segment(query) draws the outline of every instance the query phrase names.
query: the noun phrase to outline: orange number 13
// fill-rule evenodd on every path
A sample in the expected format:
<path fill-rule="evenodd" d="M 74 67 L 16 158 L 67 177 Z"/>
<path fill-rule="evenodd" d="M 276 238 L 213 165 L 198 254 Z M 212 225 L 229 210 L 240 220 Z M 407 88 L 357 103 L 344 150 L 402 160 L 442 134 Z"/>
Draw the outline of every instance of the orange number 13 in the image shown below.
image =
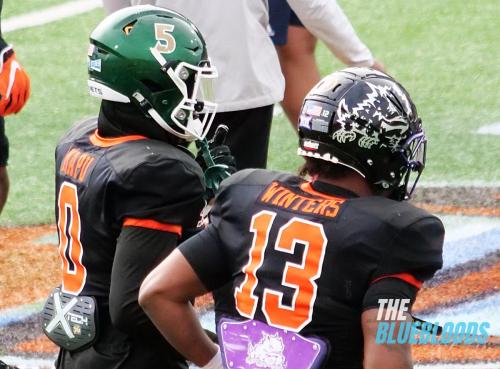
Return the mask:
<path fill-rule="evenodd" d="M 287 262 L 283 274 L 282 285 L 295 289 L 293 296 L 291 306 L 283 305 L 283 293 L 269 288 L 264 288 L 262 308 L 268 324 L 285 329 L 300 331 L 312 320 L 313 307 L 317 292 L 317 285 L 315 281 L 321 274 L 327 240 L 321 224 L 294 217 L 279 229 L 274 248 L 275 250 L 294 255 L 295 245 L 299 243 L 305 245 L 301 264 Z M 264 262 L 265 250 L 269 242 L 269 234 L 277 213 L 266 211 L 261 211 L 253 216 L 250 229 L 254 234 L 253 242 L 249 252 L 249 261 L 243 270 L 245 277 L 244 281 L 235 291 L 236 308 L 242 316 L 253 319 L 259 298 L 254 293 L 258 283 L 257 272 Z"/>

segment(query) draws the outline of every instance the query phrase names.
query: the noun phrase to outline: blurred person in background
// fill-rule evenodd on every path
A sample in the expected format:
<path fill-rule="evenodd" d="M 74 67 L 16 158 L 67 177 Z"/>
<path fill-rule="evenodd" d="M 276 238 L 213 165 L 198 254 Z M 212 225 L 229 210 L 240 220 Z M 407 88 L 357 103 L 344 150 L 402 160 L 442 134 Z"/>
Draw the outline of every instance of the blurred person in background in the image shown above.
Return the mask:
<path fill-rule="evenodd" d="M 274 104 L 282 100 L 285 89 L 285 83 L 276 51 L 269 36 L 269 13 L 268 2 L 264 0 L 249 1 L 245 0 L 156 0 L 155 5 L 176 11 L 185 15 L 195 23 L 205 37 L 213 63 L 218 67 L 219 77 L 215 84 L 215 94 L 214 101 L 219 105 L 210 136 L 220 123 L 230 127 L 226 142 L 235 158 L 238 169 L 251 168 L 265 168 L 267 164 L 268 147 Z M 337 4 L 328 0 L 288 0 L 308 29 L 333 49 L 344 49 L 343 53 L 351 57 L 350 61 L 357 65 L 369 65 L 373 60 L 370 52 L 359 40 L 352 29 L 343 32 L 342 27 L 350 25 L 348 21 L 338 22 L 346 15 L 339 15 L 339 9 Z M 124 0 L 104 0 L 105 7 L 111 11 L 120 6 L 128 6 L 132 2 Z M 359 44 L 351 47 L 339 45 L 354 38 Z M 152 0 L 134 0 L 149 4 Z"/>
<path fill-rule="evenodd" d="M 12 45 L 8 45 L 2 36 L 1 29 L 1 14 L 4 0 L 0 0 L 0 214 L 7 200 L 9 188 L 9 181 L 7 169 L 7 165 L 9 156 L 9 143 L 5 131 L 5 116 L 18 113 L 23 107 L 28 99 L 30 94 L 30 80 L 25 70 L 17 60 Z"/>
<path fill-rule="evenodd" d="M 148 4 L 153 5 L 155 2 L 155 0 L 102 0 L 103 5 L 107 15 L 108 15 L 116 11 L 125 7 L 137 5 L 146 5 Z"/>
<path fill-rule="evenodd" d="M 349 66 L 364 66 L 384 71 L 384 66 L 374 58 L 370 50 L 359 38 L 350 22 L 336 0 L 312 0 L 305 6 L 303 1 L 297 0 L 269 0 L 270 26 L 270 35 L 276 47 L 282 70 L 286 81 L 285 86 L 284 98 L 281 104 L 290 122 L 296 127 L 302 102 L 306 94 L 320 79 L 320 74 L 314 54 L 318 38 L 322 40 L 326 45 L 340 61 Z M 331 22 L 334 26 L 333 28 L 317 27 L 317 17 L 323 18 L 325 22 Z M 321 14 L 314 14 L 314 7 L 327 7 L 330 12 L 318 12 Z"/>

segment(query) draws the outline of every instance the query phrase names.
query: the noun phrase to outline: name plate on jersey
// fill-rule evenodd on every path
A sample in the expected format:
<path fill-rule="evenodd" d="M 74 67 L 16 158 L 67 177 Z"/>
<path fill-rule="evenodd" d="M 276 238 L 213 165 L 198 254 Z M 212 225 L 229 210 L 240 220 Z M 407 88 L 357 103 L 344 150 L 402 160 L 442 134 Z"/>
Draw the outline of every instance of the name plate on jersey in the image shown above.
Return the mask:
<path fill-rule="evenodd" d="M 44 332 L 49 339 L 62 348 L 71 351 L 77 351 L 91 346 L 97 338 L 97 331 L 96 327 L 97 313 L 96 302 L 94 298 L 89 296 L 77 296 L 62 292 L 59 288 L 55 288 L 47 299 L 42 313 L 43 327 Z"/>
<path fill-rule="evenodd" d="M 244 368 L 249 369 L 318 369 L 326 357 L 328 351 L 326 343 L 317 337 L 304 337 L 296 333 L 278 328 L 272 327 L 262 322 L 255 320 L 240 321 L 224 318 L 219 321 L 217 329 L 224 367 L 228 369 Z"/>

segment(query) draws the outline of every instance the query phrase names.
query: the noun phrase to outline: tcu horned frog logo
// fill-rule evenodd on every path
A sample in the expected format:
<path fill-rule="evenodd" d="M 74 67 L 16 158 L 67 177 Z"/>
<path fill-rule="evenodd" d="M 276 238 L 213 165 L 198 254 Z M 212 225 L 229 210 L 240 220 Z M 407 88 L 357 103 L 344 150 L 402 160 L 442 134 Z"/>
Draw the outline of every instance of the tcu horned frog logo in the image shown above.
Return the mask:
<path fill-rule="evenodd" d="M 246 361 L 247 364 L 253 364 L 257 367 L 271 369 L 282 369 L 286 368 L 286 361 L 283 354 L 284 348 L 284 343 L 278 333 L 272 335 L 262 332 L 262 339 L 254 345 L 249 342 Z"/>
<path fill-rule="evenodd" d="M 358 139 L 358 146 L 364 148 L 370 149 L 373 145 L 377 145 L 389 147 L 393 152 L 399 149 L 401 140 L 408 129 L 405 116 L 409 116 L 413 113 L 410 103 L 404 93 L 396 85 L 392 86 L 378 86 L 366 81 L 366 85 L 369 90 L 365 91 L 365 98 L 360 102 L 355 105 L 350 105 L 348 101 L 342 99 L 339 104 L 336 113 L 340 127 L 334 133 L 332 138 L 341 143 L 351 142 Z M 370 130 L 366 127 L 362 127 L 357 123 L 352 121 L 352 117 L 358 117 L 371 123 L 377 121 L 379 122 L 379 130 L 387 132 L 386 137 L 388 141 L 380 143 L 379 134 L 376 130 Z M 399 107 L 392 103 L 391 98 L 386 98 L 392 94 L 397 95 L 404 104 Z M 394 135 L 390 136 L 393 131 Z"/>

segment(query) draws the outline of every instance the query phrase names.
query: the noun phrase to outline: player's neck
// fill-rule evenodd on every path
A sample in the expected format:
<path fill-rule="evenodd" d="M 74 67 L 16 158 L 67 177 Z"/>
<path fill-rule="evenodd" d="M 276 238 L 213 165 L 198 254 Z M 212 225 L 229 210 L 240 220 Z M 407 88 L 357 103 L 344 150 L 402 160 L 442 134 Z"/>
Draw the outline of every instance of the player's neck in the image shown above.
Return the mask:
<path fill-rule="evenodd" d="M 352 173 L 338 178 L 329 178 L 318 175 L 317 180 L 336 186 L 355 193 L 360 197 L 369 196 L 373 196 L 374 192 L 366 180 L 356 173 Z"/>

